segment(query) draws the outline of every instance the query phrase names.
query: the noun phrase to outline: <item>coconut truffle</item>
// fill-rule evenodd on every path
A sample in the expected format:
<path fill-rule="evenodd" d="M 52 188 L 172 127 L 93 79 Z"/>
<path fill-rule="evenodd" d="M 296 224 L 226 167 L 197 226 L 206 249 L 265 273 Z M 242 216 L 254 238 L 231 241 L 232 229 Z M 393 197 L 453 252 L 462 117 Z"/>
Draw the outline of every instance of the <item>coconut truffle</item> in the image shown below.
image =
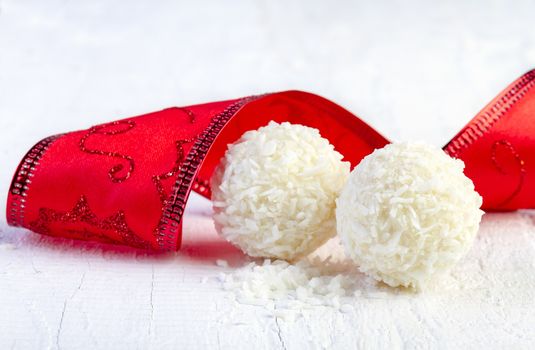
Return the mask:
<path fill-rule="evenodd" d="M 212 177 L 211 183 L 215 225 L 218 232 L 227 240 L 240 248 L 250 256 L 275 258 L 293 260 L 308 254 L 336 234 L 335 201 L 349 174 L 350 166 L 326 139 L 321 137 L 318 130 L 300 125 L 271 123 L 255 131 L 248 131 L 236 142 L 229 147 Z"/>
<path fill-rule="evenodd" d="M 364 158 L 352 172 L 337 201 L 336 216 L 338 233 L 348 255 L 358 264 L 361 271 L 393 287 L 400 286 L 420 289 L 435 277 L 447 272 L 468 252 L 475 238 L 483 212 L 479 209 L 482 203 L 480 195 L 475 191 L 472 181 L 463 174 L 464 164 L 461 160 L 451 158 L 440 149 L 419 143 L 401 143 L 387 145 Z"/>

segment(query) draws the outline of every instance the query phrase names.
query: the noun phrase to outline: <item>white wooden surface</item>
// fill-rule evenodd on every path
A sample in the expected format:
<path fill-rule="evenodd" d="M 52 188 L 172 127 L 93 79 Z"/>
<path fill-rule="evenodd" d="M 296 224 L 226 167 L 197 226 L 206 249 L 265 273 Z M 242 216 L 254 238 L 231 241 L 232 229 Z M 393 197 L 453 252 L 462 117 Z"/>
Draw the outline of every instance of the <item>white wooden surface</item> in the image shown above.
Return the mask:
<path fill-rule="evenodd" d="M 423 139 L 441 146 L 510 81 L 535 65 L 534 2 L 497 0 L 434 4 L 428 1 L 393 2 L 247 1 L 158 2 L 135 0 L 121 3 L 98 0 L 88 2 L 0 0 L 0 200 L 2 213 L 10 177 L 21 157 L 34 142 L 49 134 L 88 127 L 93 124 L 171 106 L 242 96 L 261 92 L 297 88 L 319 93 L 352 110 L 393 140 Z M 232 304 L 213 277 L 244 262 L 242 254 L 216 236 L 211 223 L 209 202 L 194 196 L 186 220 L 184 248 L 179 253 L 162 256 L 113 247 L 40 237 L 27 231 L 7 227 L 3 218 L 0 224 L 0 349 L 198 349 L 421 348 L 535 348 L 535 215 L 531 211 L 486 215 L 473 250 L 448 278 L 448 288 L 417 295 L 384 294 L 382 298 L 359 297 L 355 310 L 349 313 L 320 309 L 292 324 L 273 317 L 261 307 Z M 219 258 L 230 260 L 232 266 L 224 269 L 213 264 Z"/>

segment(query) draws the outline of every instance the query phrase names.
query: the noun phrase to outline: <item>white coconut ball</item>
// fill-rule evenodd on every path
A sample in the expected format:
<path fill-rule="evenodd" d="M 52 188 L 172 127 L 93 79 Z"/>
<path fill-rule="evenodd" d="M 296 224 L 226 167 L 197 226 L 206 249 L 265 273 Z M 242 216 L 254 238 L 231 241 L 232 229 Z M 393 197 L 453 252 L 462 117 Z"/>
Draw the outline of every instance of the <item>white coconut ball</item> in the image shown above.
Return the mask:
<path fill-rule="evenodd" d="M 307 255 L 336 234 L 335 201 L 349 174 L 350 166 L 326 139 L 321 137 L 318 129 L 287 123 L 280 124 L 271 121 L 268 125 L 254 131 L 248 131 L 236 142 L 230 146 L 214 174 L 211 183 L 215 225 L 219 233 L 250 256 L 275 258 L 291 260 Z"/>
<path fill-rule="evenodd" d="M 464 164 L 461 160 L 452 159 L 440 149 L 419 143 L 400 143 L 387 145 L 364 158 L 352 172 L 337 202 L 336 214 L 337 222 L 337 231 L 348 255 L 358 264 L 361 271 L 393 287 L 402 286 L 420 289 L 435 277 L 448 271 L 468 252 L 475 238 L 483 212 L 479 209 L 482 203 L 480 195 L 475 191 L 472 181 L 463 174 Z"/>

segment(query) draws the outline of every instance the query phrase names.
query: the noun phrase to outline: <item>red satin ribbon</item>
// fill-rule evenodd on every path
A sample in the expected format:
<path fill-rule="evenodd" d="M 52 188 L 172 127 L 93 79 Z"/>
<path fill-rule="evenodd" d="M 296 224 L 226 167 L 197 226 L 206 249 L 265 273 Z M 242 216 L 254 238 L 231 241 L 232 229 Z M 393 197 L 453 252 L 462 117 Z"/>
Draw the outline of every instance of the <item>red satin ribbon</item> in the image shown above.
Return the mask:
<path fill-rule="evenodd" d="M 191 189 L 210 198 L 209 178 L 228 145 L 238 139 L 244 132 L 267 124 L 270 120 L 291 122 L 317 128 L 353 166 L 374 150 L 387 144 L 388 140 L 362 121 L 341 107 L 319 96 L 299 91 L 289 91 L 266 95 L 178 108 L 174 107 L 157 112 L 96 126 L 89 129 L 50 137 L 41 141 L 28 152 L 17 169 L 8 195 L 7 220 L 10 225 L 25 227 L 42 234 L 129 245 L 140 248 L 160 250 L 175 250 L 180 247 L 182 216 Z M 488 210 L 508 210 L 534 207 L 535 181 L 535 124 L 531 120 L 535 113 L 535 71 L 531 71 L 514 82 L 495 99 L 443 148 L 447 153 L 464 161 L 467 175 L 474 181 L 477 191 L 484 197 L 484 208 Z"/>

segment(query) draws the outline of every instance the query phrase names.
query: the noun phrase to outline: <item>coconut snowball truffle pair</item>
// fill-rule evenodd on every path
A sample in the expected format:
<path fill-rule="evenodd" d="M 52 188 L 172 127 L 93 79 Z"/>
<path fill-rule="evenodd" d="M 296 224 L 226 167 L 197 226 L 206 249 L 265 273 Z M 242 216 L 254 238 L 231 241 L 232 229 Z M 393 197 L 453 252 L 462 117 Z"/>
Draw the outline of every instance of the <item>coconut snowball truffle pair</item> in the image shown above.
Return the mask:
<path fill-rule="evenodd" d="M 350 174 L 350 163 L 342 161 L 343 156 L 315 129 L 299 125 L 270 122 L 267 126 L 246 133 L 235 143 L 231 144 L 212 178 L 212 197 L 216 229 L 226 239 L 251 256 L 295 260 L 310 253 L 338 233 L 347 255 L 355 261 L 361 271 L 393 287 L 402 286 L 420 289 L 431 279 L 448 271 L 467 253 L 476 235 L 482 214 L 480 208 L 482 200 L 475 190 L 472 181 L 463 174 L 463 161 L 450 158 L 442 150 L 420 143 L 390 144 L 365 157 Z"/>

